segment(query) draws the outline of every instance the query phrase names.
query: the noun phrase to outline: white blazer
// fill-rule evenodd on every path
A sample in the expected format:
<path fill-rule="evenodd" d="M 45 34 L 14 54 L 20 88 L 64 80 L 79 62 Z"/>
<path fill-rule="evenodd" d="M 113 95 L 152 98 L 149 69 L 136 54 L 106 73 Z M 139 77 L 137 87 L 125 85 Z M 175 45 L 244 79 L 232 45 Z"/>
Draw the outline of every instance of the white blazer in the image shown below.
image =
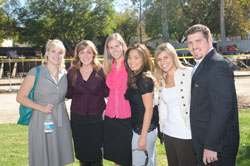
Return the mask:
<path fill-rule="evenodd" d="M 191 89 L 192 69 L 188 68 L 189 69 L 177 69 L 175 73 L 174 74 L 174 78 L 175 84 L 177 91 L 178 101 L 182 117 L 184 120 L 186 126 L 190 131 L 190 105 L 191 93 Z M 155 103 L 159 103 L 159 120 L 161 132 L 163 132 L 165 127 L 167 116 L 167 106 L 163 99 L 162 88 L 165 87 L 165 80 L 162 80 L 162 87 L 160 88 L 158 102 L 156 101 L 153 102 Z"/>

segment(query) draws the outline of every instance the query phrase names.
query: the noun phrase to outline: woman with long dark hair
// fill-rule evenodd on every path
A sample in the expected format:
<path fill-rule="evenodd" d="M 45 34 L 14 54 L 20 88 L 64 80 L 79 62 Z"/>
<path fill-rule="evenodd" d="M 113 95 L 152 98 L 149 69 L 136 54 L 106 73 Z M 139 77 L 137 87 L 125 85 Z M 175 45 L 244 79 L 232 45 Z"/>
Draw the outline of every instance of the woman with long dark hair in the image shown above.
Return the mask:
<path fill-rule="evenodd" d="M 155 146 L 157 135 L 157 122 L 155 118 L 153 118 L 153 99 L 154 83 L 152 79 L 145 74 L 152 70 L 152 64 L 150 58 L 150 54 L 146 46 L 139 43 L 129 47 L 125 55 L 125 65 L 128 72 L 128 79 L 127 84 L 128 88 L 126 92 L 125 97 L 130 102 L 131 110 L 131 118 L 133 131 L 132 146 L 132 165 L 139 166 L 143 165 L 156 166 L 156 153 Z"/>

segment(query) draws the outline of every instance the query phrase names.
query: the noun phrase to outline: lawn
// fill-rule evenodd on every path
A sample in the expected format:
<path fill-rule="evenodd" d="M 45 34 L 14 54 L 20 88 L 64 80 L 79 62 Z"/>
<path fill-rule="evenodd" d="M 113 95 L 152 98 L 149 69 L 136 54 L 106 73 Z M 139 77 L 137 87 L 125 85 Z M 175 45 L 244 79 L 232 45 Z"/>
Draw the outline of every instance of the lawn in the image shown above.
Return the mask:
<path fill-rule="evenodd" d="M 20 126 L 16 124 L 1 124 L 0 127 L 0 166 L 28 166 L 28 147 L 27 142 L 28 132 L 27 127 Z M 240 137 L 241 137 L 240 141 L 239 152 L 237 158 L 237 166 L 249 166 L 250 160 L 250 110 L 246 111 L 239 111 L 240 127 Z M 158 139 L 157 144 L 157 165 L 162 166 L 167 166 L 167 160 L 165 154 L 164 146 L 160 144 Z M 105 160 L 104 162 L 104 166 L 113 166 L 114 164 L 110 162 Z M 67 166 L 79 166 L 78 160 L 72 164 Z"/>

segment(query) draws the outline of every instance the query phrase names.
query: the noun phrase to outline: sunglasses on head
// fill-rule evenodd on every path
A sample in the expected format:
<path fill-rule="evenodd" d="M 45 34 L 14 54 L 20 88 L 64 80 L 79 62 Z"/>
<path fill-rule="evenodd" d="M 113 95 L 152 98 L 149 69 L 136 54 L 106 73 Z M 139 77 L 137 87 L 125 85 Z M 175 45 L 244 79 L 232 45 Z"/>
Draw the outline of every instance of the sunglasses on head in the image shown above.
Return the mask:
<path fill-rule="evenodd" d="M 145 151 L 143 151 L 146 157 L 145 161 L 145 165 L 141 165 L 143 166 L 147 166 L 148 162 L 148 153 L 146 149 Z M 132 152 L 137 150 L 139 149 L 133 149 Z"/>

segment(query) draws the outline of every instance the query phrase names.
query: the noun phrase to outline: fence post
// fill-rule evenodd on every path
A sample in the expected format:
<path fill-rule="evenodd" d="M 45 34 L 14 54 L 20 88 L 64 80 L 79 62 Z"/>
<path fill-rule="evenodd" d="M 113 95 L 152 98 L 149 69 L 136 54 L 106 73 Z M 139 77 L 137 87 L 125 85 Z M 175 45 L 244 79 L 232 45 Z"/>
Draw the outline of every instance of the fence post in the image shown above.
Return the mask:
<path fill-rule="evenodd" d="M 4 66 L 4 62 L 2 62 L 0 68 L 0 78 L 2 78 L 3 74 Z"/>

